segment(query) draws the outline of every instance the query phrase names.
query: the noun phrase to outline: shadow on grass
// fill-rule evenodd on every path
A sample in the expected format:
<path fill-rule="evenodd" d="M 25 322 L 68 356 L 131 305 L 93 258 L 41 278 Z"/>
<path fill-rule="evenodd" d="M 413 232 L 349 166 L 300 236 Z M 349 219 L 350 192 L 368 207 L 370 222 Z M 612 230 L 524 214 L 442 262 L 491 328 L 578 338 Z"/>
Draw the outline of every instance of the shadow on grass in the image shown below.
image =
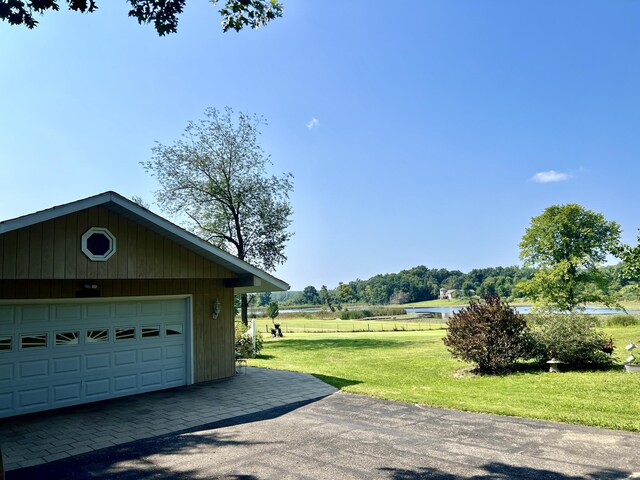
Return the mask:
<path fill-rule="evenodd" d="M 560 364 L 559 369 L 560 367 L 561 372 L 579 372 L 583 373 L 592 372 L 619 372 L 624 370 L 624 366 L 619 364 L 603 365 L 598 365 L 584 364 L 580 365 Z M 531 363 L 520 363 L 516 365 L 512 372 L 513 373 L 540 374 L 549 372 L 549 365 L 544 362 L 533 362 Z"/>
<path fill-rule="evenodd" d="M 284 348 L 303 351 L 310 351 L 330 349 L 355 349 L 362 350 L 392 347 L 396 345 L 400 347 L 410 343 L 416 343 L 410 340 L 406 340 L 394 341 L 390 335 L 389 340 L 358 338 L 354 339 L 344 338 L 292 339 L 288 337 L 285 341 L 269 344 L 269 348 Z"/>
<path fill-rule="evenodd" d="M 263 354 L 259 354 L 254 358 L 258 359 L 262 359 L 266 360 L 276 358 L 274 355 Z"/>
<path fill-rule="evenodd" d="M 466 367 L 458 370 L 454 373 L 460 376 L 497 377 L 502 377 L 521 374 L 526 375 L 539 375 L 549 373 L 549 365 L 544 362 L 535 362 L 526 362 L 516 363 L 509 371 L 501 373 L 489 373 L 479 372 L 475 367 Z M 608 365 L 566 365 L 562 364 L 559 366 L 561 373 L 579 372 L 577 373 L 602 372 L 620 372 L 624 370 L 624 366 L 616 364 Z"/>
<path fill-rule="evenodd" d="M 313 374 L 313 376 L 328 384 L 337 388 L 341 389 L 348 386 L 355 385 L 362 383 L 361 381 L 352 379 L 347 379 L 339 377 L 325 375 L 319 374 Z"/>
<path fill-rule="evenodd" d="M 611 480 L 620 480 L 630 478 L 632 472 L 613 469 L 598 469 L 586 474 L 586 476 L 575 476 L 543 469 L 528 467 L 523 467 L 497 462 L 492 462 L 478 467 L 483 473 L 470 476 L 455 475 L 436 468 L 426 467 L 421 467 L 412 470 L 404 469 L 385 468 L 379 469 L 384 473 L 388 474 L 390 479 L 397 480 L 416 480 L 420 479 L 443 480 L 498 480 L 521 479 L 564 480 L 582 480 L 586 479 Z"/>

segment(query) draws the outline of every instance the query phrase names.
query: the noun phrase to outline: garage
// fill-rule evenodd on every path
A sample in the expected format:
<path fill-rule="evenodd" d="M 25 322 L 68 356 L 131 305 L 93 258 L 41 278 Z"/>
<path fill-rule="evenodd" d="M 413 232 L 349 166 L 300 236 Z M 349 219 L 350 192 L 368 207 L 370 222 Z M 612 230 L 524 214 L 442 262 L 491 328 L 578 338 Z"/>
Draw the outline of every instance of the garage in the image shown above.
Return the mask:
<path fill-rule="evenodd" d="M 30 413 L 229 377 L 235 374 L 234 337 L 234 294 L 253 292 L 287 290 L 286 283 L 215 247 L 165 219 L 113 192 L 97 195 L 0 223 L 0 418 Z"/>
<path fill-rule="evenodd" d="M 0 417 L 16 415 L 178 386 L 186 384 L 190 363 L 188 357 L 189 324 L 187 320 L 187 299 L 158 298 L 139 301 L 93 301 L 2 305 L 0 310 L 0 385 L 12 384 L 13 389 L 0 394 Z"/>

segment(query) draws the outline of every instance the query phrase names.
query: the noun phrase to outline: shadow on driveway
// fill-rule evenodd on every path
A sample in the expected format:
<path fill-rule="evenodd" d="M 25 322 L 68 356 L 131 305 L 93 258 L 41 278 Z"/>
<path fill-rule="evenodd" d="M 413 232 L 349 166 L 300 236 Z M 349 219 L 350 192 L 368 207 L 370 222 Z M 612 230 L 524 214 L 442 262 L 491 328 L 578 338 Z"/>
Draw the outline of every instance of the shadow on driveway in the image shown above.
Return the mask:
<path fill-rule="evenodd" d="M 599 480 L 620 480 L 629 479 L 629 472 L 611 469 L 599 470 L 584 475 L 574 476 L 542 469 L 538 469 L 530 467 L 521 467 L 500 463 L 488 463 L 478 468 L 487 471 L 485 473 L 469 476 L 460 476 L 450 474 L 435 468 L 425 467 L 412 470 L 385 468 L 380 469 L 386 478 L 394 480 L 417 480 L 421 479 L 440 480 L 508 480 L 519 479 L 554 480 L 584 480 L 588 479 Z"/>
<path fill-rule="evenodd" d="M 157 437 L 132 442 L 31 467 L 9 471 L 5 475 L 6 480 L 70 480 L 103 479 L 141 480 L 167 478 L 178 479 L 192 479 L 202 475 L 201 469 L 184 469 L 178 472 L 171 468 L 160 467 L 157 463 L 147 460 L 149 456 L 176 455 L 188 459 L 189 455 L 211 451 L 224 446 L 246 447 L 264 444 L 274 445 L 274 441 L 242 441 L 234 440 L 231 435 L 217 432 L 222 428 L 274 419 L 318 400 L 312 399 L 266 410 L 253 414 L 240 416 L 215 422 Z M 238 475 L 224 478 L 249 480 L 258 478 L 252 475 Z"/>

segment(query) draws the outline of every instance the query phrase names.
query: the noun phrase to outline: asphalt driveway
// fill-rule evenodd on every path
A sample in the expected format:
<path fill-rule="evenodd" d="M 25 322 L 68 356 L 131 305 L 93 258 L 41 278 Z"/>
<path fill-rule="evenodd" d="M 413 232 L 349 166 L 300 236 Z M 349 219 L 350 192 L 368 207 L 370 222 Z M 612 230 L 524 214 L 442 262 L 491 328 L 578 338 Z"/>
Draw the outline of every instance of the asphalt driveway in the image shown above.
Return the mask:
<path fill-rule="evenodd" d="M 381 478 L 405 480 L 423 478 L 442 480 L 467 479 L 625 479 L 640 478 L 640 434 L 497 416 L 421 407 L 338 392 L 321 399 L 297 402 L 156 437 L 115 446 L 37 466 L 9 471 L 6 480 L 29 479 L 216 479 L 362 479 Z"/>

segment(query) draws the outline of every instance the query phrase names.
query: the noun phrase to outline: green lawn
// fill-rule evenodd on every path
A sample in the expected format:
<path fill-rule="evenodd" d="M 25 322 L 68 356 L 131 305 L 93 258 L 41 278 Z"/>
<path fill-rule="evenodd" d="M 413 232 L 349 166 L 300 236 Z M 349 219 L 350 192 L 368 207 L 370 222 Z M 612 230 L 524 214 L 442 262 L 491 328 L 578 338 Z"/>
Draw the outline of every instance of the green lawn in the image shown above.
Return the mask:
<path fill-rule="evenodd" d="M 277 318 L 275 323 L 280 323 L 283 334 L 300 333 L 336 333 L 359 332 L 377 332 L 427 330 L 442 329 L 446 328 L 446 323 L 441 319 L 433 319 L 425 318 L 413 321 L 405 320 L 406 315 L 399 315 L 396 319 L 386 320 L 351 320 L 304 318 Z M 268 333 L 268 329 L 272 327 L 271 319 L 259 318 L 256 322 L 256 329 L 264 334 Z"/>
<path fill-rule="evenodd" d="M 453 376 L 466 365 L 452 359 L 441 342 L 444 331 L 429 331 L 370 333 L 290 334 L 281 339 L 267 339 L 261 358 L 250 360 L 249 364 L 255 366 L 291 370 L 309 373 L 345 391 L 413 403 L 464 410 L 534 418 L 634 431 L 640 431 L 640 374 L 626 374 L 621 367 L 606 371 L 551 374 L 537 370 L 526 370 L 506 376 Z M 619 357 L 625 354 L 624 347 L 630 337 L 636 340 L 640 338 L 640 327 L 607 329 L 614 339 Z"/>

